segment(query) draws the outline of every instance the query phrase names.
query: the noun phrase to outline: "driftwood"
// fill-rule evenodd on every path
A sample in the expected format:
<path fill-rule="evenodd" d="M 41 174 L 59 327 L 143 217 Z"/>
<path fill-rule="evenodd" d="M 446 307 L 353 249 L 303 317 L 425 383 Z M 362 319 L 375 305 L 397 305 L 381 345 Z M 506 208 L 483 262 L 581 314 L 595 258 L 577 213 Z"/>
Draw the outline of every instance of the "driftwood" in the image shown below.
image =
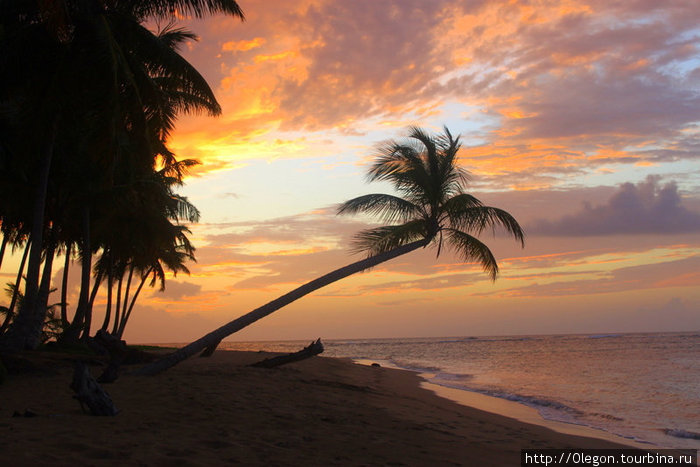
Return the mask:
<path fill-rule="evenodd" d="M 84 362 L 76 361 L 73 380 L 70 386 L 77 395 L 72 396 L 79 401 L 83 411 L 97 416 L 115 416 L 118 412 L 110 397 L 100 386 L 95 379 L 91 376 L 87 366 Z"/>
<path fill-rule="evenodd" d="M 250 365 L 254 367 L 271 368 L 306 359 L 324 352 L 324 348 L 320 338 L 313 343 L 299 351 L 285 355 L 269 358 Z"/>
<path fill-rule="evenodd" d="M 121 366 L 125 365 L 147 363 L 155 360 L 157 356 L 141 350 L 133 348 L 129 348 L 124 340 L 121 340 L 105 331 L 101 330 L 96 333 L 95 337 L 89 340 L 91 347 L 100 353 L 109 355 L 109 360 L 107 366 L 101 375 L 96 379 L 100 383 L 112 383 L 118 378 Z"/>
<path fill-rule="evenodd" d="M 128 350 L 126 342 L 100 329 L 94 337 L 94 342 L 106 350 L 110 358 L 106 368 L 96 381 L 102 383 L 113 383 L 118 377 L 119 373 L 119 369 L 126 357 Z"/>

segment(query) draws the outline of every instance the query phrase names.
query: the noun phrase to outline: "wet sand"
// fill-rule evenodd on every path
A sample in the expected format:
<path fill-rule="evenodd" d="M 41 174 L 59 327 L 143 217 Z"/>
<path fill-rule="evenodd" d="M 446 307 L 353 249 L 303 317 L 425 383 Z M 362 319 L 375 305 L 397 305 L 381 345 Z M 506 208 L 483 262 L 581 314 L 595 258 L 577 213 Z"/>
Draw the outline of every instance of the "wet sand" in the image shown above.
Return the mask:
<path fill-rule="evenodd" d="M 428 390 L 417 373 L 354 364 L 348 360 L 318 357 L 274 369 L 253 368 L 246 365 L 267 357 L 263 353 L 218 351 L 209 359 L 193 358 L 155 377 L 122 376 L 117 382 L 104 386 L 121 412 L 115 417 L 95 417 L 84 414 L 69 387 L 73 371 L 68 362 L 48 359 L 42 370 L 14 376 L 0 386 L 0 449 L 5 465 L 229 465 L 442 465 L 519 466 L 521 448 L 610 448 L 625 447 L 613 441 L 560 433 L 544 427 L 455 403 Z M 27 410 L 38 414 L 34 417 L 11 417 L 15 411 L 23 413 Z M 95 377 L 102 369 L 95 364 L 90 370 Z"/>

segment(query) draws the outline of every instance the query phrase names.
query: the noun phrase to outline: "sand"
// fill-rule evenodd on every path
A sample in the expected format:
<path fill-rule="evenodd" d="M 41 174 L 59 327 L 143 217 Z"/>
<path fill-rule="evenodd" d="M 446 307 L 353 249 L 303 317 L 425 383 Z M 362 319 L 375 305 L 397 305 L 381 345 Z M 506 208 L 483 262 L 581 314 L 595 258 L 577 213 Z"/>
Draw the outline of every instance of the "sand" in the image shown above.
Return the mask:
<path fill-rule="evenodd" d="M 72 372 L 69 363 L 48 356 L 43 370 L 15 376 L 0 386 L 0 454 L 4 465 L 168 465 L 306 465 L 387 465 L 436 466 L 450 465 L 519 466 L 521 448 L 607 448 L 624 447 L 605 440 L 559 433 L 551 429 L 462 405 L 437 395 L 421 385 L 421 378 L 414 372 L 358 365 L 346 360 L 318 357 L 271 370 L 245 366 L 268 355 L 259 353 L 218 351 L 209 359 L 193 358 L 153 378 L 124 375 L 115 383 L 104 386 L 121 412 L 115 417 L 95 417 L 84 414 L 69 388 Z M 29 409 L 38 416 L 13 418 L 11 414 Z M 94 376 L 99 374 L 100 366 L 90 367 Z"/>

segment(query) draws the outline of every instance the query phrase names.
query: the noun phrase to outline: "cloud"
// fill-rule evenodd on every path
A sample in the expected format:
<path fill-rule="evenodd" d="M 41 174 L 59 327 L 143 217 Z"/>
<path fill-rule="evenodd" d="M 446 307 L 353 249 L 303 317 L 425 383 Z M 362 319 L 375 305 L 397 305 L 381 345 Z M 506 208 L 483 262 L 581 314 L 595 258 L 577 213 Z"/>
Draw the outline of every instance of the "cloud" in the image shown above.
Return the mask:
<path fill-rule="evenodd" d="M 354 2 L 336 1 L 313 4 L 296 22 L 307 26 L 296 29 L 303 39 L 300 52 L 308 63 L 303 76 L 284 80 L 274 95 L 279 97 L 280 109 L 288 118 L 284 121 L 284 128 L 306 129 L 323 128 L 369 117 L 409 111 L 421 97 L 422 88 L 436 77 L 435 70 L 441 58 L 435 54 L 435 32 L 442 22 L 442 9 L 446 2 L 442 1 L 425 2 L 421 0 L 407 0 L 399 2 L 378 2 L 371 0 L 363 0 Z"/>
<path fill-rule="evenodd" d="M 675 182 L 669 182 L 662 186 L 659 185 L 659 177 L 649 176 L 646 180 L 637 184 L 627 183 L 620 186 L 618 190 L 605 204 L 593 206 L 587 204 L 576 214 L 565 216 L 556 221 L 541 221 L 528 230 L 533 234 L 548 235 L 581 236 L 620 234 L 674 234 L 700 231 L 700 213 L 688 210 L 684 205 Z"/>
<path fill-rule="evenodd" d="M 182 118 L 171 144 L 178 154 L 201 158 L 205 163 L 197 173 L 229 169 L 247 159 L 306 158 L 329 150 L 310 141 L 329 137 L 341 144 L 351 144 L 352 138 L 381 128 L 420 124 L 438 124 L 453 118 L 448 111 L 458 104 L 468 109 L 460 117 L 468 127 L 479 126 L 480 130 L 468 133 L 480 144 L 464 152 L 474 162 L 486 187 L 548 188 L 610 164 L 658 163 L 697 159 L 699 153 L 700 90 L 697 85 L 699 51 L 697 33 L 698 13 L 692 2 L 670 0 L 664 3 L 551 0 L 539 2 L 536 7 L 526 2 L 441 0 L 371 1 L 348 2 L 340 0 L 284 2 L 250 0 L 245 7 L 248 22 L 241 24 L 228 18 L 216 17 L 190 24 L 203 37 L 187 55 L 214 85 L 225 114 L 213 125 L 208 118 Z M 286 145 L 276 143 L 301 132 L 313 138 Z"/>
<path fill-rule="evenodd" d="M 166 287 L 164 291 L 159 290 L 152 295 L 156 298 L 159 298 L 175 300 L 181 299 L 185 297 L 190 297 L 197 296 L 201 291 L 202 285 L 184 281 L 182 282 L 172 280 L 168 280 L 166 283 Z"/>
<path fill-rule="evenodd" d="M 601 276 L 593 279 L 575 279 L 542 284 L 536 283 L 521 287 L 510 288 L 503 290 L 474 294 L 478 295 L 491 295 L 515 297 L 546 297 L 616 293 L 633 290 L 643 290 L 655 288 L 676 287 L 695 287 L 700 280 L 700 255 L 687 258 L 651 264 L 619 268 L 610 272 L 601 272 L 596 275 Z"/>

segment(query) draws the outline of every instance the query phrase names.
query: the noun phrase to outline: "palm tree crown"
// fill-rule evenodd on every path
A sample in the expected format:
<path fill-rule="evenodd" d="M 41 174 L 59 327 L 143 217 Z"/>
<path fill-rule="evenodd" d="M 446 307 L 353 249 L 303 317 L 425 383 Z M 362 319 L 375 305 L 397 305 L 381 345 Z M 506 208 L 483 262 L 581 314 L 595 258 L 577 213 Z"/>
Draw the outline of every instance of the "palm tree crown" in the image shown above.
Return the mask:
<path fill-rule="evenodd" d="M 497 276 L 499 267 L 490 249 L 476 237 L 487 228 L 503 228 L 524 246 L 524 232 L 516 220 L 504 210 L 483 205 L 477 198 L 464 191 L 470 175 L 455 163 L 461 145 L 458 137 L 454 138 L 446 127 L 443 134 L 434 136 L 415 126 L 410 130 L 409 139 L 403 142 L 391 141 L 380 147 L 378 157 L 368 171 L 368 181 L 386 181 L 392 184 L 401 197 L 387 194 L 371 194 L 358 197 L 341 204 L 338 210 L 339 214 L 367 213 L 393 225 L 382 226 L 359 232 L 355 238 L 355 250 L 366 252 L 373 256 L 419 240 L 437 245 L 439 257 L 444 242 L 451 247 L 467 261 L 477 260 L 494 281 Z"/>

